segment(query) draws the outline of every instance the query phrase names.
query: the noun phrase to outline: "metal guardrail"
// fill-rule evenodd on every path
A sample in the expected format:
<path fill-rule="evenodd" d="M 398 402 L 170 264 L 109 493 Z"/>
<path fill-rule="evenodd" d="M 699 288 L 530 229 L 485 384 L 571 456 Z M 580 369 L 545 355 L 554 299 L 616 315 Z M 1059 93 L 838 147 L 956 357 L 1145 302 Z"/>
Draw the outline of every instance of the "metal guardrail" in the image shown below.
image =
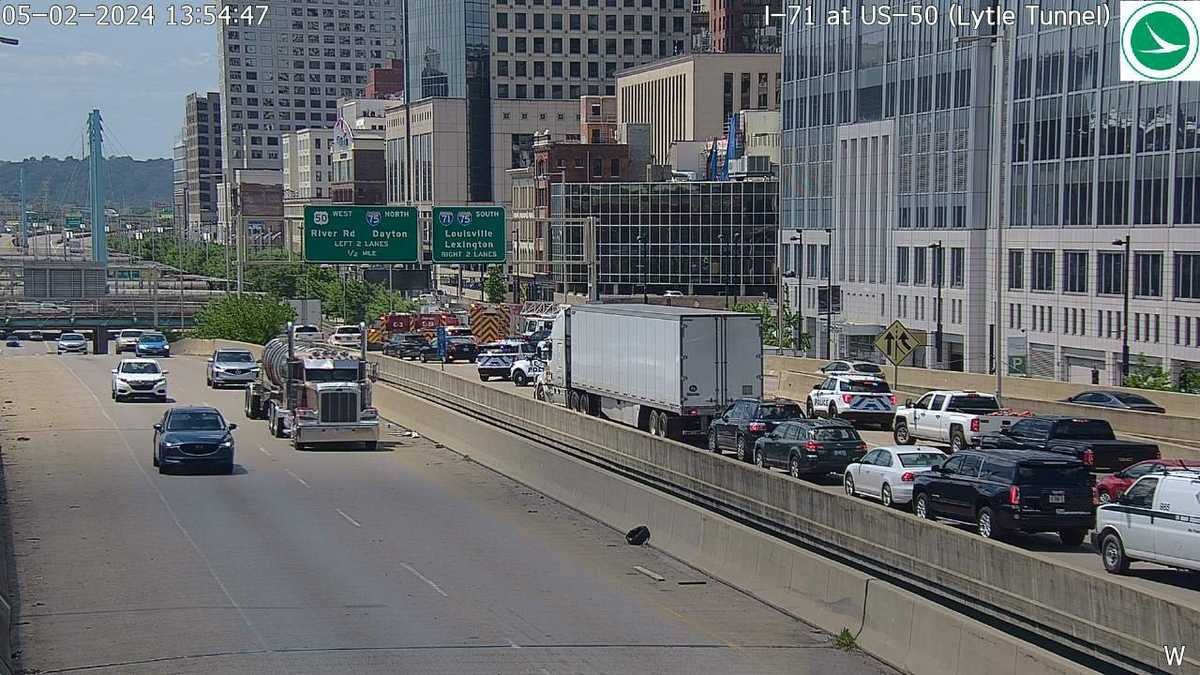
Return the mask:
<path fill-rule="evenodd" d="M 1103 575 L 1074 569 L 1033 553 L 835 493 L 824 491 L 777 473 L 766 473 L 729 459 L 457 377 L 379 355 L 372 355 L 378 378 L 402 390 L 614 472 L 846 564 L 1102 672 L 1161 673 L 1162 644 L 1186 642 L 1200 632 L 1200 612 L 1158 595 L 1116 584 Z M 1188 657 L 1185 667 L 1200 668 L 1200 659 Z"/>

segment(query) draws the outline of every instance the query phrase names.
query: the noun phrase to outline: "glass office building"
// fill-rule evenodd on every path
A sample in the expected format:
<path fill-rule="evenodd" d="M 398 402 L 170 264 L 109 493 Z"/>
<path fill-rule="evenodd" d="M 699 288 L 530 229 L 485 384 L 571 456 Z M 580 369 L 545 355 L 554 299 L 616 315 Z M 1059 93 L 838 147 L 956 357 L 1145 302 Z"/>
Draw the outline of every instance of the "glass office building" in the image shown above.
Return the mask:
<path fill-rule="evenodd" d="M 553 185 L 552 212 L 566 223 L 551 226 L 551 259 L 584 261 L 584 231 L 578 219 L 595 218 L 597 271 L 600 295 L 636 295 L 645 290 L 654 295 L 673 289 L 689 295 L 775 296 L 778 207 L 778 180 L 751 180 L 730 182 L 612 183 L 573 183 Z M 587 267 L 555 268 L 558 279 L 566 281 L 570 293 L 587 294 Z"/>
<path fill-rule="evenodd" d="M 1200 82 L 1120 82 L 1120 21 L 1115 17 L 1108 27 L 1032 22 L 1023 3 L 1002 3 L 1017 14 L 1017 25 L 1005 28 L 996 49 L 990 40 L 962 40 L 975 31 L 948 22 L 951 1 L 920 3 L 940 19 L 928 26 L 893 20 L 890 25 L 871 25 L 865 18 L 884 3 L 868 1 L 848 26 L 784 24 L 781 219 L 786 241 L 798 233 L 807 244 L 790 246 L 783 255 L 797 270 L 814 245 L 832 244 L 834 283 L 844 286 L 842 334 L 833 339 L 843 352 L 893 319 L 933 333 L 940 313 L 948 346 L 941 366 L 984 372 L 1005 361 L 994 349 L 996 330 L 1028 352 L 1029 375 L 1112 383 L 1126 323 L 1133 353 L 1173 374 L 1200 366 L 1200 309 L 1190 295 L 1200 282 L 1193 263 L 1200 256 L 1200 142 Z M 1129 317 L 1122 316 L 1120 285 L 1108 277 L 1125 268 L 1123 254 L 1112 242 L 1130 235 L 1134 292 Z M 815 301 L 810 274 L 801 274 L 791 296 L 808 310 Z M 1042 11 L 1095 9 L 1095 2 L 1053 0 L 1041 4 Z M 814 0 L 814 16 L 844 5 L 840 1 Z M 1005 119 L 1002 146 L 994 145 L 994 118 Z M 1003 231 L 1003 247 L 997 247 L 996 211 Z M 937 286 L 943 287 L 943 307 L 936 306 Z M 996 301 L 996 271 L 1004 298 Z M 977 9 L 989 4 L 975 1 L 962 6 Z M 1003 92 L 994 107 L 993 89 Z"/>
<path fill-rule="evenodd" d="M 405 4 L 406 85 L 412 101 L 435 97 L 462 98 L 466 100 L 467 141 L 466 151 L 468 156 L 467 194 L 470 201 L 487 203 L 494 200 L 491 169 L 492 143 L 491 133 L 492 97 L 490 78 L 491 65 L 490 2 L 486 0 L 407 0 Z M 416 155 L 419 162 L 432 159 Z"/>

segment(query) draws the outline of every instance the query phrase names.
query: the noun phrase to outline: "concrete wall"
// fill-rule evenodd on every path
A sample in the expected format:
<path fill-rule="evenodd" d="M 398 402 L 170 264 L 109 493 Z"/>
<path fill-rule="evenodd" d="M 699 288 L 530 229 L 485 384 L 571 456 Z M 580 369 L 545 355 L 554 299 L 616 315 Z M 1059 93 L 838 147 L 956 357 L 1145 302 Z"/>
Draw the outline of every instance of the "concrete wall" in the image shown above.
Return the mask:
<path fill-rule="evenodd" d="M 616 465 L 706 505 L 872 569 L 882 576 L 900 578 L 930 594 L 965 604 L 975 610 L 1101 658 L 1163 667 L 1161 645 L 1184 642 L 1200 630 L 1200 613 L 1169 598 L 1115 584 L 1106 575 L 1074 569 L 1033 552 L 981 538 L 950 526 L 922 521 L 911 515 L 819 489 L 777 473 L 766 473 L 733 460 L 501 390 L 396 359 L 374 356 L 382 378 L 461 410 L 481 411 L 496 425 L 535 434 L 550 442 L 582 450 L 594 459 Z M 615 500 L 593 491 L 590 498 L 600 519 L 612 519 Z M 675 550 L 685 559 L 687 545 L 697 550 L 704 540 L 692 538 Z M 600 490 L 599 483 L 580 480 L 576 490 Z M 713 547 L 728 547 L 728 542 L 709 542 Z M 1200 669 L 1199 655 L 1188 664 Z M 385 396 L 380 392 L 376 403 L 384 405 Z"/>
<path fill-rule="evenodd" d="M 1124 411 L 1062 403 L 1061 400 L 1085 390 L 1099 387 L 1032 378 L 1004 377 L 1003 401 L 1006 406 L 1019 410 L 1028 409 L 1038 413 L 1084 416 L 1108 420 L 1118 431 L 1130 434 L 1187 441 L 1193 443 L 1200 442 L 1200 396 L 1173 392 L 1148 391 L 1129 388 L 1102 387 L 1138 393 L 1149 397 L 1167 410 L 1165 415 Z M 933 389 L 961 389 L 991 392 L 995 390 L 995 376 L 940 370 L 903 367 L 899 369 L 898 387 L 894 369 L 885 366 L 886 377 L 898 391 L 917 395 Z M 780 379 L 780 395 L 803 401 L 810 388 L 819 381 L 818 369 L 828 361 L 767 355 L 764 369 L 776 372 Z"/>
<path fill-rule="evenodd" d="M 260 358 L 264 346 L 255 344 L 230 340 L 210 339 L 200 339 L 188 338 L 173 343 L 174 353 L 178 355 L 203 356 L 210 356 L 217 348 L 243 348 L 252 352 L 256 358 Z"/>
<path fill-rule="evenodd" d="M 451 448 L 471 449 L 471 458 L 623 531 L 643 523 L 651 529 L 651 544 L 794 616 L 833 634 L 846 629 L 858 635 L 859 647 L 905 672 L 933 675 L 952 674 L 973 675 L 1086 672 L 1074 664 L 852 568 L 827 559 L 686 502 L 516 436 L 497 433 L 494 428 L 448 409 L 385 386 L 376 390 L 375 403 L 385 415 Z"/>

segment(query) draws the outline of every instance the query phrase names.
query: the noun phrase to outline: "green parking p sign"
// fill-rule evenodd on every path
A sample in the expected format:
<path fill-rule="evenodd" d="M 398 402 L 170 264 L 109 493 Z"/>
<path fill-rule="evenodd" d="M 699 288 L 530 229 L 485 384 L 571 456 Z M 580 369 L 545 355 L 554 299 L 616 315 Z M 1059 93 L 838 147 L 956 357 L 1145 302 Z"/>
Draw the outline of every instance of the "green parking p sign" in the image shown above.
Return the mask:
<path fill-rule="evenodd" d="M 437 263 L 489 264 L 506 262 L 506 212 L 502 206 L 473 206 L 469 207 L 433 207 L 432 212 L 432 262 Z"/>
<path fill-rule="evenodd" d="M 404 263 L 419 261 L 419 234 L 417 209 L 413 207 L 389 206 L 306 206 L 303 239 L 303 252 L 305 262 L 336 264 Z"/>

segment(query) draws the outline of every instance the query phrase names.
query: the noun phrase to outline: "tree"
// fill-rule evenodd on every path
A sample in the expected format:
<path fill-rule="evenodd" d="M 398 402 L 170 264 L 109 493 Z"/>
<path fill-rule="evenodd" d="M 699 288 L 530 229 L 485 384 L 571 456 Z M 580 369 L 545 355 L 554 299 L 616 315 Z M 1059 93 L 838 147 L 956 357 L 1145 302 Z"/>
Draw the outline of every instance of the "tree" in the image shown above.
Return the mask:
<path fill-rule="evenodd" d="M 1184 393 L 1200 394 L 1200 370 L 1185 369 L 1180 372 L 1178 390 Z"/>
<path fill-rule="evenodd" d="M 733 311 L 760 315 L 762 320 L 764 345 L 771 345 L 786 349 L 794 348 L 793 344 L 800 318 L 796 312 L 785 311 L 784 318 L 784 327 L 785 333 L 782 337 L 782 345 L 778 337 L 777 315 L 773 312 L 769 303 L 763 302 L 737 303 L 733 304 Z M 811 335 L 801 334 L 799 349 L 806 351 L 811 347 Z"/>
<path fill-rule="evenodd" d="M 488 267 L 483 286 L 484 293 L 486 301 L 492 303 L 500 303 L 504 301 L 507 293 L 507 285 L 504 279 L 502 267 L 498 265 L 492 265 Z"/>
<path fill-rule="evenodd" d="M 1125 379 L 1124 386 L 1151 390 L 1170 391 L 1174 390 L 1168 373 L 1156 366 L 1152 366 L 1147 363 L 1144 355 L 1140 354 L 1134 367 L 1130 368 L 1130 373 Z"/>
<path fill-rule="evenodd" d="M 291 306 L 273 297 L 247 294 L 237 295 L 227 295 L 211 301 L 195 315 L 197 326 L 193 334 L 201 338 L 234 340 L 259 344 L 264 344 L 283 330 L 287 322 L 294 319 L 295 313 Z"/>

